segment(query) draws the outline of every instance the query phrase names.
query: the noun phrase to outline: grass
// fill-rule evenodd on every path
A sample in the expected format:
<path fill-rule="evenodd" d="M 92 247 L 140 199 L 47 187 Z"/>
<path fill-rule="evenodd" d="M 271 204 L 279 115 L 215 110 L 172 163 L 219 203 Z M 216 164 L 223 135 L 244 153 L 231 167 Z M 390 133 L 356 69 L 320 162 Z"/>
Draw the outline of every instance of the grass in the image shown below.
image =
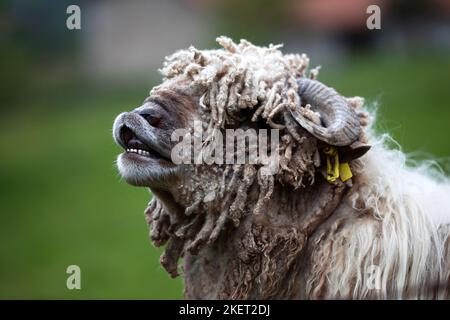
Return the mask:
<path fill-rule="evenodd" d="M 114 167 L 114 159 L 119 150 L 112 141 L 111 128 L 114 117 L 120 112 L 137 106 L 144 97 L 147 89 L 98 93 L 72 90 L 57 90 L 22 100 L 0 118 L 0 146 L 3 151 L 0 160 L 0 201 L 1 205 L 0 240 L 0 298 L 60 298 L 67 299 L 92 298 L 111 299 L 122 298 L 151 299 L 182 298 L 182 280 L 172 280 L 159 265 L 158 258 L 161 252 L 149 244 L 148 231 L 142 212 L 151 195 L 145 189 L 133 188 L 121 181 Z M 405 58 L 376 56 L 358 59 L 336 69 L 322 72 L 319 78 L 348 96 L 360 95 L 379 103 L 379 129 L 389 130 L 407 151 L 422 150 L 440 159 L 450 156 L 450 145 L 447 141 L 450 122 L 450 93 L 447 87 L 450 80 L 450 65 L 448 58 L 436 56 Z M 82 274 L 82 289 L 70 291 L 66 287 L 66 267 L 72 264 L 80 265 Z"/>

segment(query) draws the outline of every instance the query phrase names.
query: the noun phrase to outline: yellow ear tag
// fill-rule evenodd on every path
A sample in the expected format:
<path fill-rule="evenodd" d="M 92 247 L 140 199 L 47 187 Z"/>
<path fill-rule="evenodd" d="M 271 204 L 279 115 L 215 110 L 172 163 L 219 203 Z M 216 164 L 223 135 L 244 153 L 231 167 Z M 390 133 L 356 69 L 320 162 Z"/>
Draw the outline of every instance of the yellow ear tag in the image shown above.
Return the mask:
<path fill-rule="evenodd" d="M 323 149 L 324 154 L 326 155 L 327 167 L 327 182 L 333 183 L 339 178 L 344 182 L 352 177 L 352 173 L 349 165 L 347 162 L 343 163 L 339 163 L 339 158 L 337 148 L 329 146 Z"/>
<path fill-rule="evenodd" d="M 352 172 L 348 163 L 346 161 L 345 163 L 341 163 L 339 167 L 340 177 L 340 179 L 344 182 L 353 177 Z"/>

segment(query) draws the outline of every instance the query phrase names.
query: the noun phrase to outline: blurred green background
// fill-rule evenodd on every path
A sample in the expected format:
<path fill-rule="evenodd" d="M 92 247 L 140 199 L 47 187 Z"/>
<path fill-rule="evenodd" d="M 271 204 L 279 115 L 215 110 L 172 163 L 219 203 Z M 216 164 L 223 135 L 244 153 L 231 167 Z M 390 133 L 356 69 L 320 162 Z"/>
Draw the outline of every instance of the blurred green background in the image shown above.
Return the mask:
<path fill-rule="evenodd" d="M 79 299 L 83 298 L 182 299 L 182 279 L 171 279 L 158 263 L 161 250 L 150 245 L 143 211 L 151 196 L 147 190 L 131 187 L 121 180 L 113 163 L 120 150 L 112 141 L 111 124 L 118 113 L 138 106 L 146 96 L 150 88 L 160 80 L 157 70 L 166 54 L 193 44 L 200 48 L 213 47 L 215 35 L 226 34 L 237 40 L 242 37 L 260 44 L 285 42 L 285 52 L 307 52 L 313 65 L 323 65 L 319 79 L 347 96 L 357 95 L 365 97 L 369 103 L 378 105 L 378 130 L 390 132 L 406 152 L 421 151 L 419 157 L 437 159 L 448 173 L 450 111 L 449 6 L 443 1 L 431 1 L 425 5 L 410 1 L 382 1 L 382 30 L 367 30 L 365 7 L 352 1 L 328 1 L 325 7 L 322 1 L 222 1 L 181 0 L 159 2 L 129 1 L 3 1 L 0 5 L 0 89 L 0 209 L 0 298 Z M 66 25 L 66 6 L 76 2 L 81 8 L 81 30 L 67 30 Z M 68 290 L 66 268 L 73 263 L 81 267 L 81 290 Z"/>

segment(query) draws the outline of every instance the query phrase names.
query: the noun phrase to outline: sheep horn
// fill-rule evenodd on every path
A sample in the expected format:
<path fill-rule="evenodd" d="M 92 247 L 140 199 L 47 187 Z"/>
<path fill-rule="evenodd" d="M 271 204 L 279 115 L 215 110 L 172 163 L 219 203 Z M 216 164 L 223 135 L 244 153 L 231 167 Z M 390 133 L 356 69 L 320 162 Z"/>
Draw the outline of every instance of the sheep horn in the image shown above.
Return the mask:
<path fill-rule="evenodd" d="M 331 145 L 340 146 L 347 146 L 358 140 L 360 133 L 360 126 L 357 114 L 335 90 L 315 80 L 304 78 L 298 78 L 300 102 L 299 106 L 294 109 L 288 108 L 295 120 L 305 129 L 317 138 Z M 314 123 L 303 116 L 300 109 L 302 103 L 311 105 L 312 110 L 318 112 L 320 115 L 322 125 Z"/>

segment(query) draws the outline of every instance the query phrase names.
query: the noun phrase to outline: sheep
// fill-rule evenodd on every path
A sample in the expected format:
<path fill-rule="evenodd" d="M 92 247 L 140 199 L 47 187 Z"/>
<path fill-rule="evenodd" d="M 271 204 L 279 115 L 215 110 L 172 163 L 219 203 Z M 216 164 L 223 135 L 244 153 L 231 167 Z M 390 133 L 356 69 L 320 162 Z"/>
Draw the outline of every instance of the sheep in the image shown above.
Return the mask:
<path fill-rule="evenodd" d="M 116 117 L 113 129 L 114 140 L 126 150 L 118 156 L 117 165 L 123 178 L 132 185 L 151 188 L 153 196 L 144 214 L 150 227 L 150 237 L 155 246 L 167 245 L 159 262 L 173 278 L 183 273 L 185 283 L 184 296 L 188 299 L 425 299 L 450 298 L 450 184 L 448 178 L 426 162 L 413 167 L 407 166 L 404 152 L 387 147 L 392 140 L 387 134 L 377 135 L 372 128 L 374 113 L 367 110 L 361 97 L 346 98 L 317 80 L 318 69 L 309 69 L 309 58 L 304 54 L 283 54 L 278 46 L 260 47 L 242 39 L 238 44 L 225 37 L 218 37 L 221 49 L 201 50 L 191 47 L 167 57 L 161 70 L 164 82 L 153 88 L 141 107 Z M 279 165 L 273 174 L 263 174 L 263 163 L 226 164 L 174 163 L 171 152 L 176 144 L 171 135 L 180 128 L 191 134 L 197 126 L 198 122 L 206 134 L 201 146 L 213 145 L 215 133 L 232 128 L 269 128 L 280 133 L 279 145 L 269 151 L 277 156 Z"/>

